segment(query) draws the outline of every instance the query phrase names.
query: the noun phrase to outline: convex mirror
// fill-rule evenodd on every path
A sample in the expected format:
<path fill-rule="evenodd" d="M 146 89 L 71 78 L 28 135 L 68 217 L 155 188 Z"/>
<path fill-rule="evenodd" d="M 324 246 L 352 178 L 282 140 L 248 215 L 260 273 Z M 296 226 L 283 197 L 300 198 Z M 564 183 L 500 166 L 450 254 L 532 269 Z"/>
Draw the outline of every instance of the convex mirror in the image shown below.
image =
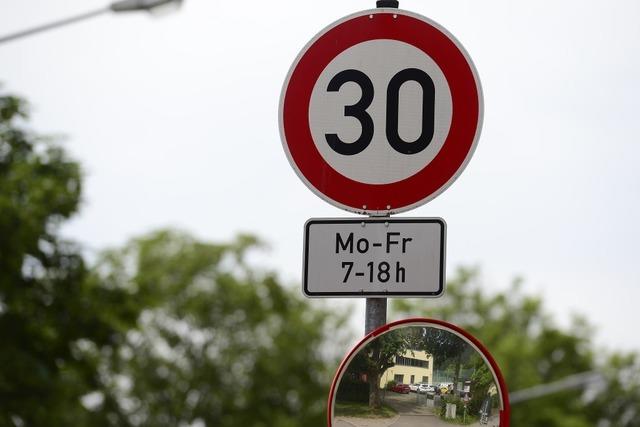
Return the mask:
<path fill-rule="evenodd" d="M 508 393 L 501 373 L 491 354 L 475 337 L 457 326 L 438 320 L 418 318 L 399 321 L 384 326 L 369 334 L 351 350 L 339 367 L 332 384 L 328 404 L 328 427 L 402 426 L 431 427 L 450 425 L 461 425 L 509 427 L 509 410 Z"/>

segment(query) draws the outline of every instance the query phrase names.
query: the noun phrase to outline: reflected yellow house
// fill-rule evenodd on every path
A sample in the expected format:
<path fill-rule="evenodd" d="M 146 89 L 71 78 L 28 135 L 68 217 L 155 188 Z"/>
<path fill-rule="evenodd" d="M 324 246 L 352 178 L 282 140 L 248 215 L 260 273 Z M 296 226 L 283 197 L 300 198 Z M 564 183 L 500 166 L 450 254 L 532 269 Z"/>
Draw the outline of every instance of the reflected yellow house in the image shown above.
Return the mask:
<path fill-rule="evenodd" d="M 395 366 L 389 368 L 381 375 L 380 387 L 384 388 L 389 381 L 394 381 L 397 383 L 409 384 L 422 383 L 430 383 L 433 379 L 433 360 L 432 356 L 424 351 L 410 350 L 406 350 L 402 356 L 395 356 Z"/>

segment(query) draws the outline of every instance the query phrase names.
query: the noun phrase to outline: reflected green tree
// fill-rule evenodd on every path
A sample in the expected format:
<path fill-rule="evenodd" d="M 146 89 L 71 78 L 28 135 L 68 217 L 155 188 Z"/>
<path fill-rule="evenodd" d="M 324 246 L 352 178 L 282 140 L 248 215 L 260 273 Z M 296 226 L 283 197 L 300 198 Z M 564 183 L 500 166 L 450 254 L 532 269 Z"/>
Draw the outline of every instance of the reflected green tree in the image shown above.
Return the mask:
<path fill-rule="evenodd" d="M 476 353 L 467 343 L 458 336 L 446 330 L 435 328 L 424 328 L 422 337 L 417 348 L 424 350 L 433 355 L 435 367 L 441 370 L 445 370 L 449 366 L 453 372 L 454 384 L 453 393 L 456 389 L 460 378 L 461 371 L 464 365 L 470 364 Z"/>
<path fill-rule="evenodd" d="M 395 366 L 397 356 L 401 356 L 407 351 L 412 349 L 412 337 L 401 330 L 395 330 L 384 334 L 367 344 L 359 353 L 354 364 L 355 367 L 364 367 L 369 387 L 369 407 L 373 409 L 379 409 L 382 405 L 380 383 L 383 373 L 389 368 Z"/>
<path fill-rule="evenodd" d="M 473 365 L 473 372 L 470 378 L 470 399 L 468 405 L 468 410 L 471 415 L 476 415 L 480 412 L 482 404 L 488 396 L 497 394 L 497 386 L 492 372 L 489 368 L 489 365 L 479 356 L 474 358 Z"/>

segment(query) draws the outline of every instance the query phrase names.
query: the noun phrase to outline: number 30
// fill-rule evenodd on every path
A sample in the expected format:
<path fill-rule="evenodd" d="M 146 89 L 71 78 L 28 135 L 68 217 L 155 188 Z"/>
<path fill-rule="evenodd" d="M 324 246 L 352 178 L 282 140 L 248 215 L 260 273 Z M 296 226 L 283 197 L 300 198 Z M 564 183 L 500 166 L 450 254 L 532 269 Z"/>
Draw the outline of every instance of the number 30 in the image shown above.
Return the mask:
<path fill-rule="evenodd" d="M 387 86 L 386 125 L 386 138 L 393 149 L 402 154 L 415 154 L 424 150 L 431 142 L 434 132 L 435 86 L 430 76 L 422 70 L 414 68 L 409 68 L 400 71 L 392 77 Z M 374 99 L 374 89 L 373 84 L 367 75 L 358 70 L 350 69 L 339 72 L 333 77 L 327 87 L 327 92 L 338 92 L 344 83 L 351 82 L 357 83 L 363 94 L 358 102 L 344 107 L 344 116 L 353 117 L 359 121 L 362 129 L 360 136 L 355 142 L 345 143 L 334 133 L 325 134 L 326 141 L 332 149 L 341 155 L 354 155 L 363 151 L 371 143 L 374 133 L 374 124 L 372 118 L 366 111 Z M 420 136 L 414 141 L 404 141 L 399 134 L 399 94 L 401 86 L 408 81 L 415 81 L 421 86 L 423 95 L 422 104 L 422 127 Z"/>

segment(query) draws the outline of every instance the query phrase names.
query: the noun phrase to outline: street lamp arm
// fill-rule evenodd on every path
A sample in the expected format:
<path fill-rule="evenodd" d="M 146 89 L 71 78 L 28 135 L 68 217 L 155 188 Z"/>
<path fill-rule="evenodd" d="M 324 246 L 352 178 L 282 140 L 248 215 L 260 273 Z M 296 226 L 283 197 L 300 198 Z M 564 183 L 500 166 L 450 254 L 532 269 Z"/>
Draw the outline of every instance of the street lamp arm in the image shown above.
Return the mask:
<path fill-rule="evenodd" d="M 84 13 L 67 18 L 31 28 L 29 29 L 20 31 L 15 33 L 0 37 L 0 44 L 24 37 L 28 36 L 63 26 L 81 21 L 106 13 L 112 10 L 108 7 Z"/>
<path fill-rule="evenodd" d="M 118 0 L 103 8 L 77 15 L 57 21 L 7 35 L 0 37 L 0 44 L 31 35 L 81 21 L 106 13 L 111 12 L 118 13 L 123 12 L 146 11 L 151 11 L 158 8 L 172 4 L 178 5 L 182 4 L 182 0 Z"/>
<path fill-rule="evenodd" d="M 114 12 L 148 11 L 150 11 L 156 8 L 173 3 L 180 4 L 182 0 L 120 0 L 115 2 L 110 5 L 110 10 Z"/>

